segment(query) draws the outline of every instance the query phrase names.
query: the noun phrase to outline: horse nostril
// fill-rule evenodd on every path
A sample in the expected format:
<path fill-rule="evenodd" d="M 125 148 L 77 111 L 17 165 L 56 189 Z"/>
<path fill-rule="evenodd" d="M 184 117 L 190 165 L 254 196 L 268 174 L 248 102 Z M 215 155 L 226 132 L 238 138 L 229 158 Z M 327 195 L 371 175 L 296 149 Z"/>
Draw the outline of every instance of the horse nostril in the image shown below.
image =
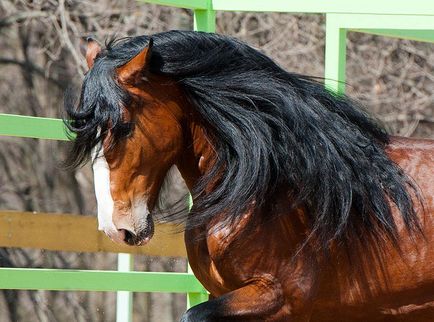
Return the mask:
<path fill-rule="evenodd" d="M 125 229 L 121 229 L 124 233 L 124 240 L 126 243 L 130 245 L 134 245 L 135 243 L 135 234 L 130 231 Z"/>

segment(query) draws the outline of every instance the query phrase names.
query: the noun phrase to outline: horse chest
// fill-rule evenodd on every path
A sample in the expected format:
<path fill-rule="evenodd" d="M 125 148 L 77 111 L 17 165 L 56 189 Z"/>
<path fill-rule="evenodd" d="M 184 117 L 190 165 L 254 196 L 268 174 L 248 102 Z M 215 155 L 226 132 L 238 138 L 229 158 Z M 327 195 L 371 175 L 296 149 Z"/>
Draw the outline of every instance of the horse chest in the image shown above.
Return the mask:
<path fill-rule="evenodd" d="M 198 279 L 213 296 L 218 296 L 231 291 L 232 288 L 228 285 L 226 280 L 221 276 L 220 272 L 212 258 L 208 246 L 207 240 L 198 239 L 200 231 L 195 230 L 193 231 L 186 231 L 185 238 L 187 253 L 190 266 Z"/>
<path fill-rule="evenodd" d="M 294 278 L 299 282 L 306 270 L 299 271 L 298 266 L 291 263 L 292 247 L 292 241 L 282 237 L 287 235 L 287 226 L 278 221 L 262 227 L 266 232 L 248 229 L 246 234 L 238 232 L 240 223 L 236 227 L 232 227 L 216 230 L 203 239 L 197 238 L 203 232 L 199 229 L 186 231 L 185 239 L 189 262 L 196 276 L 206 288 L 210 291 L 213 296 L 218 296 L 242 287 L 253 278 L 264 276 L 272 276 L 285 284 L 289 284 L 291 290 Z"/>

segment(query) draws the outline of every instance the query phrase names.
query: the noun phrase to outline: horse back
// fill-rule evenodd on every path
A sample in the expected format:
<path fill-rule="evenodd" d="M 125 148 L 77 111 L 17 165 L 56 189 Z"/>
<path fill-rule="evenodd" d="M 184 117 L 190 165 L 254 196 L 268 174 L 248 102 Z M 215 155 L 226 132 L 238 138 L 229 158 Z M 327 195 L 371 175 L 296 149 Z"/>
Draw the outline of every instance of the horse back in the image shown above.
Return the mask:
<path fill-rule="evenodd" d="M 434 210 L 434 140 L 405 138 L 401 137 L 392 137 L 390 144 L 387 146 L 386 150 L 390 158 L 402 168 L 404 172 L 414 180 L 419 189 L 426 208 L 425 212 L 432 215 Z"/>

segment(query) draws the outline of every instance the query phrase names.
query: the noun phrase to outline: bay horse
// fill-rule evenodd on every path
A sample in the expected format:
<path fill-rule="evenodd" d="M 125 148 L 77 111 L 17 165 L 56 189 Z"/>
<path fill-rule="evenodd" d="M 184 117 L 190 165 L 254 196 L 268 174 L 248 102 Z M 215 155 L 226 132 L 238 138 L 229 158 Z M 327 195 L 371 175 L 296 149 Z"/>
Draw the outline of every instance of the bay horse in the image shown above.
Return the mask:
<path fill-rule="evenodd" d="M 89 69 L 82 85 L 80 99 L 66 104 L 68 128 L 76 135 L 68 161 L 71 166 L 78 166 L 91 159 L 93 164 L 99 228 L 115 241 L 132 245 L 144 245 L 154 236 L 153 219 L 158 212 L 162 186 L 170 185 L 170 174 L 176 166 L 192 194 L 193 206 L 188 213 L 176 210 L 164 216 L 165 220 L 184 224 L 188 260 L 196 276 L 210 294 L 210 300 L 189 309 L 180 321 L 434 321 L 434 235 L 433 224 L 434 202 L 434 141 L 389 136 L 376 121 L 348 97 L 330 92 L 313 78 L 287 72 L 262 53 L 233 38 L 201 32 L 171 31 L 148 36 L 141 36 L 111 41 L 103 49 L 95 40 L 89 40 L 86 55 Z"/>

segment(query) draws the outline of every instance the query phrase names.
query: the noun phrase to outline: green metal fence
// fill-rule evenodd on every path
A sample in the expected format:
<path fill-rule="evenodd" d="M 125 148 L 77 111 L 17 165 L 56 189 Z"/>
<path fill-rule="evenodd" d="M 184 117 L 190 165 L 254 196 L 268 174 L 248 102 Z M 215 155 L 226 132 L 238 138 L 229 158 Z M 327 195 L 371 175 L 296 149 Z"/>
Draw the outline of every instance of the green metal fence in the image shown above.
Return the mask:
<path fill-rule="evenodd" d="M 345 89 L 346 40 L 347 30 L 422 41 L 434 42 L 434 1 L 430 0 L 350 0 L 266 0 L 144 0 L 145 2 L 190 9 L 194 10 L 194 29 L 210 32 L 215 31 L 215 11 L 250 11 L 325 14 L 326 18 L 325 83 L 330 90 L 342 93 Z M 116 290 L 140 292 L 189 292 L 189 304 L 193 305 L 206 299 L 207 295 L 191 274 L 155 273 L 49 270 L 9 269 L 2 268 L 0 272 L 0 288 L 21 289 L 82 290 L 97 290 L 101 291 Z M 0 135 L 62 140 L 67 140 L 61 120 L 0 114 Z M 126 304 L 118 307 L 118 321 L 126 321 L 131 319 L 131 293 L 120 293 L 117 301 Z M 129 271 L 132 266 L 132 258 L 128 255 L 119 255 L 119 269 Z"/>

